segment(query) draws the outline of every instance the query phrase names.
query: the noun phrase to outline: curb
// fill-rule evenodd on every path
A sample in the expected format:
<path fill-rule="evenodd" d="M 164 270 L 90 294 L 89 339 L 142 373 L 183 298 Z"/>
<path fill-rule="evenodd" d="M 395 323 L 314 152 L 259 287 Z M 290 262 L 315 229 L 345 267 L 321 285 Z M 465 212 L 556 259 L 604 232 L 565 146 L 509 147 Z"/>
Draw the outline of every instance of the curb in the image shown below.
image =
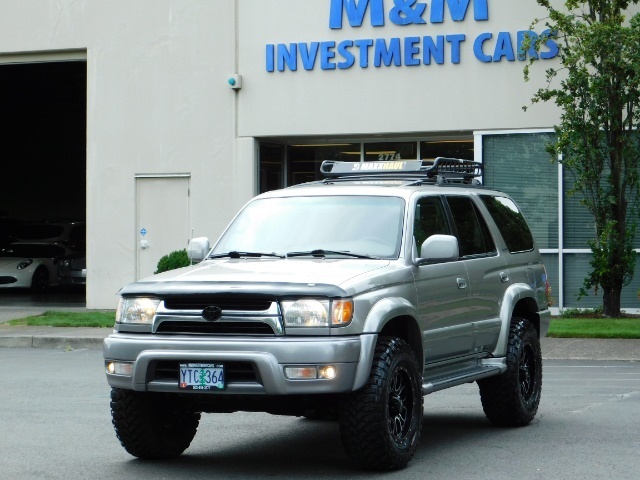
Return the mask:
<path fill-rule="evenodd" d="M 31 348 L 54 349 L 76 350 L 85 349 L 102 349 L 103 342 L 104 338 L 82 338 L 67 336 L 55 337 L 32 335 L 16 335 L 14 336 L 0 336 L 0 347 L 11 348 Z"/>
<path fill-rule="evenodd" d="M 114 331 L 110 328 L 72 327 L 44 327 L 12 326 L 0 323 L 0 347 L 15 348 L 32 348 L 73 350 L 86 349 L 102 349 L 103 340 Z"/>

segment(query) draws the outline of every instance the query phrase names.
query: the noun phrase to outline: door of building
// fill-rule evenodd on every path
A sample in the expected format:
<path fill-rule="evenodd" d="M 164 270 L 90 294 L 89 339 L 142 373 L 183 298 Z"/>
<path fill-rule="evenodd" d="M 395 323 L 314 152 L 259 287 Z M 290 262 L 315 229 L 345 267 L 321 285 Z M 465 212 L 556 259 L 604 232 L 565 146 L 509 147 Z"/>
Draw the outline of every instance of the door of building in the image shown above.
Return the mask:
<path fill-rule="evenodd" d="M 186 174 L 156 176 L 150 175 L 136 176 L 136 250 L 137 254 L 136 271 L 136 280 L 152 275 L 156 270 L 160 258 L 174 251 L 186 248 L 189 240 L 190 209 L 189 194 L 190 175 Z"/>

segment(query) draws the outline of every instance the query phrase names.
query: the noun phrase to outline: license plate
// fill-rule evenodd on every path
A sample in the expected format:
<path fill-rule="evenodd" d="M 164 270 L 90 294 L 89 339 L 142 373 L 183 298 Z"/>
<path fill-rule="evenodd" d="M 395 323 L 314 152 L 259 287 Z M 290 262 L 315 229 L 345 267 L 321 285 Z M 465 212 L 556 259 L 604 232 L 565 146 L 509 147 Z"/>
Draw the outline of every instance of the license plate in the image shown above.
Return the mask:
<path fill-rule="evenodd" d="M 180 364 L 179 373 L 179 388 L 185 390 L 223 390 L 225 387 L 225 381 L 224 366 L 221 364 L 199 363 L 189 363 L 187 364 Z"/>

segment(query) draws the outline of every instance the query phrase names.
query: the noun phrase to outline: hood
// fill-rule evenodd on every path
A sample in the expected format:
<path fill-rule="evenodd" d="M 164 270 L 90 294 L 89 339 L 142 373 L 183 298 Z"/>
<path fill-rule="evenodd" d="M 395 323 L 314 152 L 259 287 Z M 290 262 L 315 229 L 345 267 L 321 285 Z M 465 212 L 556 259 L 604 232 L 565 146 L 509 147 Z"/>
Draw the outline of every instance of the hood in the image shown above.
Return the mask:
<path fill-rule="evenodd" d="M 323 258 L 319 259 L 300 258 L 288 259 L 226 259 L 206 260 L 198 265 L 179 269 L 152 276 L 125 287 L 120 293 L 127 294 L 146 294 L 179 293 L 204 293 L 225 290 L 230 290 L 259 293 L 286 294 L 289 289 L 292 294 L 299 291 L 300 286 L 304 286 L 309 294 L 309 287 L 321 295 L 343 295 L 344 291 L 339 287 L 351 279 L 388 266 L 390 260 L 342 259 Z"/>
<path fill-rule="evenodd" d="M 17 265 L 24 261 L 29 259 L 10 257 L 0 257 L 0 268 L 4 269 L 11 268 L 17 268 Z"/>

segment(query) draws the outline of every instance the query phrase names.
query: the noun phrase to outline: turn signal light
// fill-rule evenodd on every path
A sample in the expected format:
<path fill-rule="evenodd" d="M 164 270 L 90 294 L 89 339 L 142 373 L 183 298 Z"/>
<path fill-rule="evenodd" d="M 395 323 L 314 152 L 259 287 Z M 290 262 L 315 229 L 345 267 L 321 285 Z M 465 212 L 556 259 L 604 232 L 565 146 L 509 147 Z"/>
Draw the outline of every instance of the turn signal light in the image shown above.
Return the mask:
<path fill-rule="evenodd" d="M 342 326 L 346 325 L 350 323 L 353 317 L 353 313 L 354 309 L 353 300 L 332 300 L 332 324 L 336 326 Z"/>
<path fill-rule="evenodd" d="M 285 376 L 289 379 L 297 380 L 304 379 L 317 379 L 317 367 L 313 366 L 307 366 L 305 367 L 284 367 Z"/>

